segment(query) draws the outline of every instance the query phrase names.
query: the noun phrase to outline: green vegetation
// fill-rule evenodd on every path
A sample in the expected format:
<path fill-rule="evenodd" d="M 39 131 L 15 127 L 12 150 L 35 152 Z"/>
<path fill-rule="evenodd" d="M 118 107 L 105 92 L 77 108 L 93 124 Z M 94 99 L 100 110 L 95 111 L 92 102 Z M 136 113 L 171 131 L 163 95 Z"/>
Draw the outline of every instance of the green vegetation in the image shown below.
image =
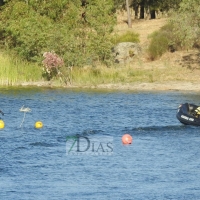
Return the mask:
<path fill-rule="evenodd" d="M 37 65 L 36 64 L 25 61 L 22 61 L 22 60 L 10 55 L 9 56 L 4 53 L 0 53 L 0 85 L 13 85 L 25 82 L 32 81 L 37 81 L 41 80 L 42 74 L 41 68 Z"/>
<path fill-rule="evenodd" d="M 111 58 L 111 33 L 116 22 L 115 14 L 113 9 L 114 5 L 112 0 L 108 0 L 103 3 L 99 0 L 88 0 L 85 4 L 80 0 L 55 0 L 47 2 L 43 0 L 37 1 L 11 0 L 1 7 L 0 18 L 0 39 L 3 48 L 15 51 L 21 58 L 34 62 L 41 63 L 43 53 L 53 51 L 64 59 L 66 67 L 71 66 L 83 66 L 86 64 L 93 64 L 97 62 L 105 63 Z"/>
<path fill-rule="evenodd" d="M 117 68 L 111 67 L 113 68 L 101 67 L 96 68 L 90 67 L 78 68 L 74 68 L 72 72 L 72 78 L 76 85 L 91 85 L 106 84 L 113 83 L 111 84 L 120 83 L 131 83 L 144 80 L 148 82 L 149 82 L 149 73 L 151 73 L 151 71 L 148 72 L 144 69 L 135 69 L 128 66 L 127 67 L 121 68 Z"/>
<path fill-rule="evenodd" d="M 55 68 L 56 70 L 49 73 L 50 65 L 46 65 L 46 79 L 53 81 L 57 81 L 61 78 L 60 74 L 66 77 L 67 82 L 73 82 L 79 84 L 92 84 L 126 82 L 133 82 L 141 80 L 152 82 L 156 80 L 155 75 L 149 71 L 127 67 L 121 68 L 116 68 L 112 65 L 112 54 L 111 50 L 114 44 L 121 42 L 139 42 L 139 35 L 133 32 L 128 31 L 122 35 L 117 35 L 113 34 L 114 27 L 116 23 L 116 9 L 120 6 L 123 10 L 123 5 L 126 1 L 106 0 L 54 0 L 50 1 L 42 0 L 35 1 L 31 0 L 8 0 L 2 1 L 4 5 L 0 4 L 0 44 L 1 52 L 8 52 L 10 54 L 0 53 L 0 84 L 5 84 L 12 85 L 16 83 L 27 81 L 38 81 L 44 78 L 42 70 L 45 68 L 43 54 L 46 52 L 54 52 L 62 60 L 64 64 Z M 159 9 L 166 10 L 174 9 L 175 11 L 170 19 L 168 24 L 150 36 L 150 44 L 148 48 L 149 57 L 153 60 L 158 58 L 168 50 L 172 51 L 182 49 L 187 49 L 200 46 L 200 41 L 199 37 L 200 33 L 200 1 L 196 0 L 168 0 L 164 1 L 158 0 L 129 0 L 130 6 L 135 8 L 135 13 L 138 13 L 138 7 L 143 10 L 149 9 L 151 14 Z M 140 14 L 140 18 L 145 17 Z M 108 66 L 106 67 L 96 67 L 98 66 Z M 61 81 L 65 82 L 63 77 Z"/>
<path fill-rule="evenodd" d="M 72 79 L 72 84 L 78 86 L 85 86 L 89 87 L 93 86 L 97 86 L 101 84 L 127 84 L 127 83 L 131 84 L 144 82 L 149 83 L 164 81 L 173 81 L 176 76 L 176 80 L 195 81 L 196 77 L 188 76 L 188 73 L 189 69 L 178 66 L 175 69 L 174 66 L 167 65 L 164 67 L 160 68 L 148 67 L 149 68 L 142 67 L 138 67 L 139 63 L 135 65 L 137 66 L 126 66 L 121 68 L 119 67 L 113 68 L 115 67 L 99 67 L 95 68 L 91 67 L 75 68 L 74 67 L 71 73 Z"/>
<path fill-rule="evenodd" d="M 164 26 L 158 31 L 154 32 L 149 36 L 150 42 L 150 43 L 147 50 L 149 55 L 149 58 L 152 60 L 154 60 L 158 58 L 163 54 L 169 50 L 173 51 L 177 46 L 176 47 L 175 42 L 171 31 L 172 29 L 172 25 L 170 24 L 168 24 Z"/>
<path fill-rule="evenodd" d="M 173 51 L 181 49 L 190 49 L 194 47 L 199 47 L 200 45 L 200 41 L 199 37 L 200 33 L 200 1 L 196 0 L 183 0 L 182 1 L 179 8 L 176 13 L 174 12 L 167 25 L 163 27 L 158 31 L 154 32 L 150 37 L 151 40 L 148 48 L 148 52 L 151 59 L 153 60 L 159 57 L 168 50 Z"/>
<path fill-rule="evenodd" d="M 159 57 L 168 50 L 169 39 L 166 36 L 162 31 L 158 31 L 154 32 L 154 33 L 150 35 L 151 41 L 149 46 L 148 49 L 149 56 L 151 60 L 154 60 Z"/>
<path fill-rule="evenodd" d="M 138 43 L 139 41 L 139 35 L 140 34 L 129 31 L 127 31 L 127 32 L 121 35 L 117 35 L 113 36 L 112 40 L 113 44 L 115 44 L 123 42 L 129 42 Z"/>
<path fill-rule="evenodd" d="M 174 15 L 171 20 L 171 24 L 173 25 L 173 29 L 172 32 L 174 33 L 174 37 L 179 44 L 180 44 L 182 48 L 188 49 L 200 45 L 200 41 L 199 37 L 200 33 L 200 22 L 199 24 L 200 18 L 200 1 L 198 0 L 183 0 L 181 1 L 179 10 Z"/>

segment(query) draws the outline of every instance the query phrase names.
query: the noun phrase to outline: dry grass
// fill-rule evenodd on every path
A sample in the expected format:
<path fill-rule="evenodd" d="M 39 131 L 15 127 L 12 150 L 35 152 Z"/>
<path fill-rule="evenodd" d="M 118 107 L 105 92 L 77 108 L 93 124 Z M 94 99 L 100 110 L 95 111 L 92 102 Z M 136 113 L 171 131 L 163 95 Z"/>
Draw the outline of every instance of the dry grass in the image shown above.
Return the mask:
<path fill-rule="evenodd" d="M 77 86 L 97 86 L 100 84 L 118 84 L 135 83 L 139 83 L 143 82 L 148 83 L 155 83 L 155 82 L 159 83 L 176 81 L 181 82 L 179 81 L 190 82 L 196 82 L 200 81 L 200 70 L 196 70 L 195 75 L 193 70 L 187 67 L 182 67 L 176 59 L 180 56 L 173 54 L 175 60 L 169 61 L 168 56 L 170 57 L 171 52 L 170 54 L 166 55 L 159 60 L 151 62 L 143 62 L 142 65 L 138 62 L 133 63 L 130 65 L 118 67 L 113 67 L 109 68 L 102 66 L 97 67 L 93 68 L 94 67 L 75 68 L 72 70 L 73 84 Z"/>
<path fill-rule="evenodd" d="M 127 19 L 127 15 L 124 11 L 124 13 L 120 13 L 118 16 L 118 23 L 116 27 L 115 28 L 115 32 L 119 34 L 122 34 L 128 31 L 132 31 L 139 34 L 140 36 L 140 42 L 143 47 L 145 47 L 148 43 L 148 36 L 155 31 L 158 30 L 167 23 L 168 18 L 164 18 L 149 20 L 138 20 L 132 19 L 132 28 L 128 28 L 128 24 L 126 23 Z"/>

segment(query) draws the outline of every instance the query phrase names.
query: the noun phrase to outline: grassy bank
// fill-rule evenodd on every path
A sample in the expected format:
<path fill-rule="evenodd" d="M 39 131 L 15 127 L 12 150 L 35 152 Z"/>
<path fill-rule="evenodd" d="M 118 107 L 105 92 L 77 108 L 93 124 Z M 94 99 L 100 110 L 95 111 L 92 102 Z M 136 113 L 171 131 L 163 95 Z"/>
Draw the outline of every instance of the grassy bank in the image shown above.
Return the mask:
<path fill-rule="evenodd" d="M 74 68 L 72 71 L 72 84 L 79 86 L 97 86 L 101 84 L 115 84 L 138 83 L 144 83 L 142 82 L 149 83 L 159 82 L 161 83 L 175 81 L 179 82 L 184 81 L 188 81 L 192 82 L 199 81 L 199 73 L 193 74 L 191 70 L 187 68 L 183 68 L 182 66 L 175 66 L 165 61 L 157 67 L 156 63 L 145 63 L 136 65 L 136 64 L 124 67 L 113 67 L 109 68 L 103 67 L 92 68 L 90 67 L 78 69 Z"/>
<path fill-rule="evenodd" d="M 93 67 L 73 68 L 68 76 L 71 80 L 70 82 L 72 86 L 84 87 L 97 86 L 103 84 L 115 84 L 138 83 L 152 83 L 156 82 L 185 81 L 195 82 L 200 80 L 199 70 L 194 71 L 186 67 L 182 67 L 181 65 L 174 65 L 174 62 L 169 62 L 169 58 L 173 54 L 169 54 L 166 58 L 161 61 L 160 60 L 148 62 L 145 62 L 138 60 L 126 66 L 117 66 L 107 67 L 103 66 Z M 5 54 L 1 53 L 0 56 L 0 85 L 12 85 L 10 86 L 18 85 L 29 82 L 30 84 L 36 82 L 44 82 L 42 76 L 42 71 L 41 67 L 35 64 L 31 64 L 9 56 Z M 51 85 L 56 86 L 61 86 L 66 85 L 59 78 L 51 81 Z M 42 83 L 41 86 L 44 85 L 46 86 L 47 84 Z"/>
<path fill-rule="evenodd" d="M 41 67 L 38 66 L 38 65 L 27 63 L 29 62 L 25 62 L 13 56 L 10 56 L 6 54 L 1 52 L 0 55 L 0 85 L 14 85 L 18 83 L 25 82 L 34 81 L 38 81 L 42 79 L 42 72 Z"/>

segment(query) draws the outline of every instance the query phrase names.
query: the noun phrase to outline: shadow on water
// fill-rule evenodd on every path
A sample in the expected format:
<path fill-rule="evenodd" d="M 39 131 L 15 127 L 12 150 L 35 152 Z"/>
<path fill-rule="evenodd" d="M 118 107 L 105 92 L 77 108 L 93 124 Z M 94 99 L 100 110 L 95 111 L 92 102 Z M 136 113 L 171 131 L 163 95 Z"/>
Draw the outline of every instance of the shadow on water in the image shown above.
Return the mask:
<path fill-rule="evenodd" d="M 165 126 L 150 126 L 138 127 L 130 129 L 131 128 L 126 128 L 122 131 L 127 132 L 134 134 L 149 133 L 156 133 L 154 134 L 159 133 L 157 134 L 168 132 L 168 133 L 170 132 L 174 132 L 179 133 L 183 132 L 187 133 L 188 132 L 195 131 L 195 132 L 200 130 L 200 127 L 196 126 L 184 125 L 169 125 Z"/>
<path fill-rule="evenodd" d="M 33 142 L 35 143 L 30 143 L 31 146 L 35 146 L 46 147 L 51 147 L 58 146 L 58 144 L 53 143 L 55 144 L 43 142 Z"/>

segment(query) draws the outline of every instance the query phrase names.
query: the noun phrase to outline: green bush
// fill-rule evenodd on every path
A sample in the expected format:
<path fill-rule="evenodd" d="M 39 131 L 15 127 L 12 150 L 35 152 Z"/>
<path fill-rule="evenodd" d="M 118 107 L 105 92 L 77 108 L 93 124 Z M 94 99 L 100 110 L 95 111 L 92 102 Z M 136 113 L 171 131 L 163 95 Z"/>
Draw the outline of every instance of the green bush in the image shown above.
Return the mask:
<path fill-rule="evenodd" d="M 164 32 L 155 31 L 157 32 L 154 32 L 151 36 L 151 40 L 150 44 L 148 48 L 148 52 L 151 59 L 153 60 L 159 57 L 168 50 L 168 45 L 169 41 L 165 34 L 162 33 Z"/>
<path fill-rule="evenodd" d="M 164 26 L 158 31 L 153 32 L 149 37 L 150 41 L 150 43 L 147 50 L 149 55 L 150 59 L 154 60 L 158 58 L 164 54 L 165 52 L 170 51 L 172 52 L 178 49 L 179 44 L 178 41 L 176 41 L 173 35 L 172 28 L 173 30 L 173 27 L 171 23 L 168 23 L 168 24 Z"/>
<path fill-rule="evenodd" d="M 189 49 L 195 46 L 199 46 L 200 25 L 199 20 L 200 22 L 200 1 L 198 0 L 182 0 L 179 10 L 173 14 L 171 21 L 173 25 L 173 30 L 174 36 L 179 43 L 182 49 Z"/>
<path fill-rule="evenodd" d="M 127 31 L 127 32 L 121 35 L 117 35 L 113 36 L 112 41 L 113 44 L 117 44 L 123 42 L 129 42 L 138 43 L 139 41 L 139 35 L 138 33 L 130 32 L 132 31 Z"/>
<path fill-rule="evenodd" d="M 42 54 L 44 50 L 48 45 L 48 41 L 51 37 L 51 33 L 53 28 L 52 21 L 45 16 L 41 16 L 32 9 L 22 2 L 18 2 L 14 3 L 14 5 L 11 1 L 11 5 L 8 4 L 8 7 L 1 14 L 0 28 L 1 32 L 0 36 L 5 45 L 6 49 L 14 50 L 20 57 L 29 61 L 39 61 Z"/>

